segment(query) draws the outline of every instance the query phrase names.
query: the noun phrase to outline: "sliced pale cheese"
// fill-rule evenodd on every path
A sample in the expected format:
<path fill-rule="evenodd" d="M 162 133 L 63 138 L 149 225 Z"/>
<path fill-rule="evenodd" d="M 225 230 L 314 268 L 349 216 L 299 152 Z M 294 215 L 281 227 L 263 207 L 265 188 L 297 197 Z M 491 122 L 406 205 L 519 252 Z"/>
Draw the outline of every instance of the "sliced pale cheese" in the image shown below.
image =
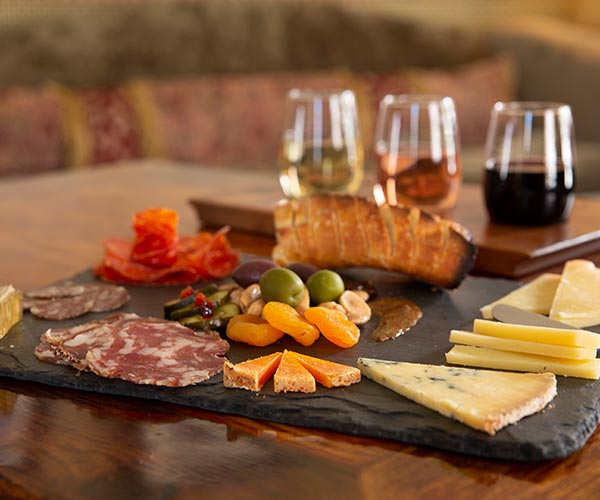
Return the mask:
<path fill-rule="evenodd" d="M 573 347 L 504 338 L 490 336 L 477 333 L 455 330 L 451 330 L 449 341 L 453 343 L 467 345 L 490 348 L 499 350 L 519 352 L 542 355 L 560 358 L 583 359 L 594 359 L 596 356 L 596 349 L 592 347 Z"/>
<path fill-rule="evenodd" d="M 495 301 L 487 305 L 483 306 L 480 310 L 484 319 L 492 319 L 492 307 L 500 303 L 511 305 L 530 312 L 547 315 L 549 314 L 561 276 L 557 274 L 546 273 Z"/>
<path fill-rule="evenodd" d="M 7 285 L 5 286 L 0 286 L 0 338 L 3 338 L 14 325 L 21 321 L 22 317 L 21 294 L 11 285 Z"/>
<path fill-rule="evenodd" d="M 453 418 L 476 429 L 482 430 L 492 435 L 501 428 L 543 409 L 556 395 L 556 380 L 553 374 L 524 374 L 399 362 L 387 361 L 359 357 L 358 367 L 365 376 L 408 398 L 448 417 Z"/>
<path fill-rule="evenodd" d="M 600 269 L 595 266 L 593 262 L 585 260 L 573 260 L 567 262 L 564 267 L 560 282 L 558 286 L 550 312 L 550 318 L 560 321 L 579 328 L 600 324 Z"/>
<path fill-rule="evenodd" d="M 520 325 L 479 319 L 475 319 L 473 326 L 474 333 L 504 338 L 527 341 L 574 347 L 590 347 L 596 349 L 600 348 L 600 334 L 584 330 L 554 328 L 524 325 Z"/>
<path fill-rule="evenodd" d="M 598 379 L 600 375 L 600 359 L 578 360 L 504 351 L 479 347 L 459 345 L 455 345 L 446 355 L 447 363 L 504 370 L 510 370 L 526 372 L 548 372 L 561 375 L 593 379 Z"/>

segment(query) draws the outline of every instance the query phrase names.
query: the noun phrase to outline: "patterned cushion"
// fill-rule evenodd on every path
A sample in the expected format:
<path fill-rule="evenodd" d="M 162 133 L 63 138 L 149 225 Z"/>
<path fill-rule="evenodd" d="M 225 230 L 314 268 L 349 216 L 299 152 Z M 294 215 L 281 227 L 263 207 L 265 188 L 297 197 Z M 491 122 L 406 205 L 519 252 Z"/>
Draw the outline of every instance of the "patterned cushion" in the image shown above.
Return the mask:
<path fill-rule="evenodd" d="M 276 161 L 279 147 L 285 95 L 290 88 L 353 88 L 357 93 L 366 150 L 371 147 L 373 127 L 379 100 L 387 93 L 421 93 L 451 95 L 456 101 L 463 144 L 482 143 L 493 102 L 512 98 L 513 76 L 512 63 L 504 57 L 470 63 L 453 72 L 407 68 L 397 72 L 351 74 L 343 70 L 312 73 L 270 73 L 226 75 L 167 80 L 135 80 L 114 88 L 78 89 L 53 85 L 40 90 L 16 89 L 0 93 L 0 175 L 19 174 L 69 167 L 91 166 L 142 157 L 166 157 L 174 160 L 218 166 L 237 165 L 272 168 Z"/>

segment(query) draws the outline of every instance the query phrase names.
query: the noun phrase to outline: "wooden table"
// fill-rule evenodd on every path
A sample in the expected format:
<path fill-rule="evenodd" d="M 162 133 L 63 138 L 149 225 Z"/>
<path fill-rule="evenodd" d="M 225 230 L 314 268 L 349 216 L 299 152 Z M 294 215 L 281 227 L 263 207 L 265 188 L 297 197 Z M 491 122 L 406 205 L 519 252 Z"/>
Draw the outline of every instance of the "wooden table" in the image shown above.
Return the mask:
<path fill-rule="evenodd" d="M 15 498 L 130 498 L 346 498 L 511 498 L 594 498 L 600 490 L 600 434 L 596 432 L 585 447 L 565 460 L 533 464 L 493 461 L 395 443 L 267 423 L 142 400 L 91 394 L 0 378 L 0 496 Z M 102 256 L 101 239 L 110 236 L 131 237 L 130 218 L 133 212 L 152 206 L 168 206 L 180 211 L 182 234 L 197 230 L 197 218 L 187 200 L 225 190 L 231 193 L 265 192 L 265 199 L 279 192 L 274 176 L 244 172 L 224 174 L 215 170 L 179 167 L 158 162 L 117 167 L 0 182 L 0 283 L 11 283 L 23 290 L 70 276 L 97 263 Z M 232 243 L 247 252 L 268 256 L 273 242 L 270 238 L 233 232 Z"/>

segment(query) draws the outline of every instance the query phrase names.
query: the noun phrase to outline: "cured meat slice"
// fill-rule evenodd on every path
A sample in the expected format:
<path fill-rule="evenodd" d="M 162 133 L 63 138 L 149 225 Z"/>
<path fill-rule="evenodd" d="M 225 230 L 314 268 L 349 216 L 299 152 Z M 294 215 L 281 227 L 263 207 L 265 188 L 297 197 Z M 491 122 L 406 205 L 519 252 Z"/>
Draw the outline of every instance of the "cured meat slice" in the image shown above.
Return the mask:
<path fill-rule="evenodd" d="M 119 378 L 138 384 L 145 384 L 175 387 L 183 387 L 201 382 L 222 371 L 224 360 L 223 356 L 228 350 L 230 345 L 216 334 L 206 333 L 200 336 L 182 325 L 174 322 L 156 321 L 140 319 L 132 322 L 123 328 L 115 330 L 110 339 L 98 346 L 90 349 L 87 354 L 87 365 L 95 373 L 101 376 L 111 378 Z"/>
<path fill-rule="evenodd" d="M 30 311 L 32 314 L 40 318 L 52 320 L 63 320 L 80 316 L 90 311 L 94 303 L 94 299 L 86 294 L 43 301 L 37 301 L 31 306 Z"/>
<path fill-rule="evenodd" d="M 39 343 L 36 347 L 34 353 L 39 360 L 55 364 L 69 365 L 70 361 L 63 356 L 58 347 L 51 344 L 42 336 Z"/>
<path fill-rule="evenodd" d="M 107 312 L 121 307 L 130 300 L 129 294 L 125 288 L 120 286 L 98 283 L 88 283 L 79 285 L 70 284 L 47 287 L 38 291 L 33 291 L 34 297 L 27 297 L 22 308 L 29 309 L 32 314 L 45 319 L 58 320 L 73 318 L 89 312 Z"/>
<path fill-rule="evenodd" d="M 108 312 L 119 308 L 126 304 L 130 298 L 128 291 L 124 287 L 105 284 L 85 284 L 85 294 L 87 294 L 93 298 L 93 304 L 90 310 L 92 312 Z"/>
<path fill-rule="evenodd" d="M 70 328 L 53 328 L 46 331 L 42 337 L 42 341 L 46 342 L 53 347 L 58 356 L 74 367 L 80 370 L 86 370 L 87 366 L 86 355 L 89 349 L 95 346 L 103 344 L 111 335 L 114 330 L 123 327 L 128 323 L 140 319 L 137 314 L 132 313 L 128 314 L 116 314 L 104 319 L 93 321 Z"/>
<path fill-rule="evenodd" d="M 84 285 L 66 282 L 58 285 L 53 285 L 24 292 L 24 297 L 32 299 L 51 299 L 69 297 L 77 296 L 83 294 L 85 290 Z"/>

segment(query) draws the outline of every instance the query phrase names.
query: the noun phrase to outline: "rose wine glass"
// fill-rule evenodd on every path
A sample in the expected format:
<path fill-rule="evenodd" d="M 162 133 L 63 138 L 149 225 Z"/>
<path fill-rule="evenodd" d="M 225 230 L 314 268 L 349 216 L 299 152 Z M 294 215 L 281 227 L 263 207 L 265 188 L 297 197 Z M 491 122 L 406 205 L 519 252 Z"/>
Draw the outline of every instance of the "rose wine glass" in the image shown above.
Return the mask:
<path fill-rule="evenodd" d="M 450 97 L 419 95 L 387 95 L 380 101 L 375 134 L 374 152 L 377 158 L 377 183 L 374 188 L 374 194 L 377 202 L 398 205 L 416 206 L 434 212 L 442 212 L 455 206 L 461 181 L 460 144 L 454 101 Z"/>

